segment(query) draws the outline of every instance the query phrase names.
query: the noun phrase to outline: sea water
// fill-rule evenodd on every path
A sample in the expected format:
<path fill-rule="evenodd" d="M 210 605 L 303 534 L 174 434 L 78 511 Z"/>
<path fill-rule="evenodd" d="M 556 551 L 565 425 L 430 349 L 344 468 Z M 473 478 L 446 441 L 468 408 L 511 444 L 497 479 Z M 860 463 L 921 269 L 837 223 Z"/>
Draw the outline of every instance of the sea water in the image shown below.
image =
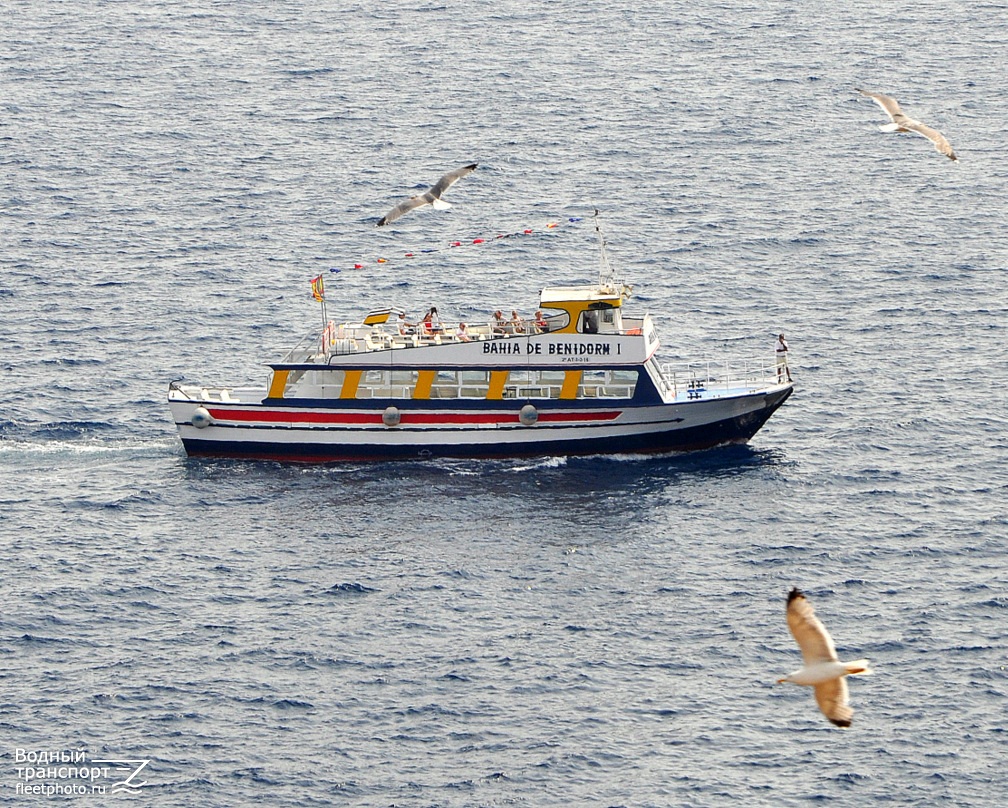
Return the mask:
<path fill-rule="evenodd" d="M 124 796 L 155 805 L 677 806 L 851 804 L 988 806 L 1006 802 L 1008 453 L 1008 159 L 1008 10 L 1003 3 L 789 4 L 762 3 L 262 3 L 10 2 L 3 7 L 0 58 L 0 559 L 0 802 L 17 805 Z M 323 321 L 308 281 L 324 274 L 329 318 L 351 319 L 387 305 L 479 322 L 499 307 L 531 315 L 541 287 L 597 278 L 596 207 L 612 264 L 636 287 L 628 311 L 653 315 L 667 360 L 771 355 L 777 333 L 787 334 L 797 392 L 748 445 L 674 457 L 302 466 L 186 459 L 165 402 L 168 383 L 263 384 L 271 362 Z M 805 590 L 844 658 L 870 657 L 876 674 L 850 681 L 853 727 L 832 728 L 807 689 L 773 684 L 801 660 L 783 617 L 790 587 Z M 955 165 L 919 136 L 881 134 L 884 113 L 855 87 L 894 94 L 909 114 L 943 131 L 962 159 Z M 449 211 L 415 210 L 385 229 L 373 225 L 392 205 L 473 160 L 480 167 L 448 191 Z"/>

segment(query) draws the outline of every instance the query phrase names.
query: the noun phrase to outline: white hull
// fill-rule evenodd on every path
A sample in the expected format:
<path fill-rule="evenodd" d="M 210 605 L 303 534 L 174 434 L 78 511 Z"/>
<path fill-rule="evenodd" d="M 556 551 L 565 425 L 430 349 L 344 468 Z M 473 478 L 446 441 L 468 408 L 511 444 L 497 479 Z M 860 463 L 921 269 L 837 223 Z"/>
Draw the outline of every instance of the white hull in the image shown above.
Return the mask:
<path fill-rule="evenodd" d="M 386 426 L 382 420 L 384 409 L 372 407 L 278 407 L 260 404 L 228 404 L 175 397 L 169 401 L 173 416 L 188 454 L 303 461 L 402 459 L 433 457 L 494 457 L 625 452 L 651 453 L 700 449 L 726 443 L 747 441 L 793 391 L 788 384 L 769 391 L 721 398 L 651 406 L 606 406 L 587 408 L 539 407 L 535 424 L 525 426 L 520 419 L 521 401 L 497 408 L 453 409 L 407 406 L 395 401 L 400 419 L 396 426 Z M 209 424 L 199 427 L 192 425 L 198 407 L 211 415 Z"/>

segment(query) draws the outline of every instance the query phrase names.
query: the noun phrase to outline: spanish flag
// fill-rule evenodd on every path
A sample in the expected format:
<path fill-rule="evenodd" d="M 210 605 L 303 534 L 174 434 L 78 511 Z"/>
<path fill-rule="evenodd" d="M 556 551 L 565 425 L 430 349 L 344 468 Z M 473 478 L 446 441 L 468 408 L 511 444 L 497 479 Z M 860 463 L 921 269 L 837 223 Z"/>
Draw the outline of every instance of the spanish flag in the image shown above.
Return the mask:
<path fill-rule="evenodd" d="M 312 295 L 315 300 L 321 302 L 324 300 L 324 292 L 323 275 L 321 274 L 311 280 Z"/>

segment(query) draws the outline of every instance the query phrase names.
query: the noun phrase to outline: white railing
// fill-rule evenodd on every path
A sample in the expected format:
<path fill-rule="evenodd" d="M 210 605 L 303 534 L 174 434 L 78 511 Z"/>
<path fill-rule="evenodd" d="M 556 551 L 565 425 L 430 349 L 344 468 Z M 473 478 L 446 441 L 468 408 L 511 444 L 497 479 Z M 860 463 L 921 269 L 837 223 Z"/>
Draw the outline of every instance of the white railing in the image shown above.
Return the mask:
<path fill-rule="evenodd" d="M 762 390 L 780 384 L 775 359 L 756 358 L 752 359 L 713 360 L 661 364 L 660 368 L 669 392 L 673 397 L 696 398 L 718 397 Z"/>
<path fill-rule="evenodd" d="M 258 403 L 266 396 L 266 389 L 261 387 L 221 387 L 189 386 L 176 382 L 171 382 L 169 389 L 169 400 L 185 400 L 227 404 L 228 403 Z"/>
<path fill-rule="evenodd" d="M 320 337 L 318 332 L 312 332 L 307 335 L 292 349 L 281 359 L 281 363 L 288 363 L 292 364 L 310 362 L 320 353 Z"/>

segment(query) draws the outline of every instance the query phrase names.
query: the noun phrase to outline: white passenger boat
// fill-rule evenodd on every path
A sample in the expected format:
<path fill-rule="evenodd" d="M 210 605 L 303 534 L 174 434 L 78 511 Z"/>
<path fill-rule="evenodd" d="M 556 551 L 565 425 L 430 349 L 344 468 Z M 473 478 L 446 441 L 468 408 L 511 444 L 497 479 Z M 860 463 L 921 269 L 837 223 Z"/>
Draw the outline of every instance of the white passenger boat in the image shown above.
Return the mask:
<path fill-rule="evenodd" d="M 496 458 L 684 451 L 748 441 L 794 390 L 773 358 L 662 364 L 656 355 L 660 344 L 651 317 L 623 315 L 632 288 L 608 272 L 594 285 L 544 288 L 539 295 L 540 317 L 526 320 L 399 328 L 394 307 L 373 312 L 358 322 L 326 322 L 280 361 L 270 364 L 271 373 L 264 388 L 247 389 L 170 383 L 167 400 L 188 455 L 313 462 L 438 458 Z"/>

